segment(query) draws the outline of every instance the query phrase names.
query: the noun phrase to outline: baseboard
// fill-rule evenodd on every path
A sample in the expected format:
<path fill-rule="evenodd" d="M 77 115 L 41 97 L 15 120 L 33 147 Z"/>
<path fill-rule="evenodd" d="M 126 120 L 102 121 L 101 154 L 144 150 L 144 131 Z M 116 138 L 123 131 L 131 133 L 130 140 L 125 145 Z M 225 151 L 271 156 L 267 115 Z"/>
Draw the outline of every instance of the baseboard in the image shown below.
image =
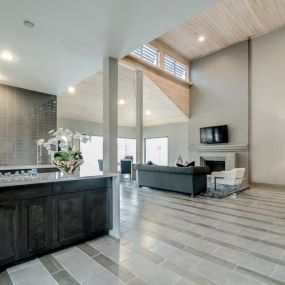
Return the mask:
<path fill-rule="evenodd" d="M 264 188 L 268 188 L 283 190 L 281 191 L 285 190 L 285 185 L 276 184 L 264 183 L 255 182 L 251 182 L 250 185 L 251 187 Z"/>

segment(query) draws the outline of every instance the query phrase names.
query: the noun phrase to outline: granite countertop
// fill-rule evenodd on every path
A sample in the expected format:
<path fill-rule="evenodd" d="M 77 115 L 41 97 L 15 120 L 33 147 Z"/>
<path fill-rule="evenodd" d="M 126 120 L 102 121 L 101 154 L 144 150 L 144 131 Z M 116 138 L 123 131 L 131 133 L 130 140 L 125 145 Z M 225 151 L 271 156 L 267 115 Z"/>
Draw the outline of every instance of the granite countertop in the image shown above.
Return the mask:
<path fill-rule="evenodd" d="M 0 166 L 0 173 L 1 171 L 12 170 L 17 170 L 26 169 L 30 169 L 37 168 L 35 169 L 46 168 L 55 168 L 55 166 L 51 164 L 47 164 L 49 165 L 30 165 L 14 166 Z"/>
<path fill-rule="evenodd" d="M 83 171 L 79 171 L 81 172 L 71 175 L 65 175 L 60 172 L 48 173 L 41 173 L 36 176 L 28 176 L 24 177 L 20 176 L 0 177 L 0 188 L 3 187 L 26 185 L 34 184 L 47 183 L 55 182 L 70 181 L 85 179 L 89 179 L 109 177 L 116 177 L 119 175 L 116 173 L 110 173 Z"/>

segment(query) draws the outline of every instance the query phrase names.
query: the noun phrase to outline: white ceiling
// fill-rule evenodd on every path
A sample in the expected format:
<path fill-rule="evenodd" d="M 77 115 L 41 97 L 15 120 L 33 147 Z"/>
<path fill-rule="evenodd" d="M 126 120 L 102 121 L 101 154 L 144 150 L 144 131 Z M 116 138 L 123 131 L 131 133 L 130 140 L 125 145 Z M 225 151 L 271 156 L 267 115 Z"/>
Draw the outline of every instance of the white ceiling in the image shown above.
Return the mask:
<path fill-rule="evenodd" d="M 3 83 L 33 90 L 54 94 L 58 94 L 62 92 L 69 86 L 79 82 L 102 69 L 102 59 L 107 56 L 119 58 L 123 57 L 136 47 L 157 37 L 199 13 L 217 0 L 114 0 L 20 0 L 0 0 L 0 50 L 7 49 L 11 50 L 16 56 L 15 62 L 11 63 L 0 62 L 0 70 L 8 79 Z M 35 27 L 31 29 L 24 27 L 23 20 L 29 20 L 35 23 Z"/>
<path fill-rule="evenodd" d="M 63 118 L 102 123 L 103 119 L 103 79 L 102 72 L 98 72 L 97 74 L 83 81 L 76 86 L 76 93 L 72 94 L 65 92 L 58 96 L 58 118 Z M 159 88 L 156 84 L 145 75 L 144 76 L 143 83 L 144 93 L 144 100 L 143 98 L 144 111 L 150 110 L 152 114 L 151 116 L 144 115 L 144 126 L 158 125 L 171 123 L 186 122 L 188 119 L 164 93 Z M 135 86 L 135 73 L 132 69 L 119 65 L 119 99 L 124 99 L 126 103 L 123 105 L 119 105 L 118 114 L 118 122 L 120 126 L 125 126 L 134 127 L 136 123 L 136 109 Z"/>

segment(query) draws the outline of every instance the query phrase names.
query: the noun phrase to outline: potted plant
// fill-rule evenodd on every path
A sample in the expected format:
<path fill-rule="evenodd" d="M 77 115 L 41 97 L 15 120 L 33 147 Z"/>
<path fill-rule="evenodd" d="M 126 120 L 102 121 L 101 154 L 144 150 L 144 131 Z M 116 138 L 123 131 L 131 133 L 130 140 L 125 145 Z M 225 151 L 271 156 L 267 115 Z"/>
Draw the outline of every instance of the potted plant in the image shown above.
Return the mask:
<path fill-rule="evenodd" d="M 75 133 L 68 129 L 59 128 L 57 131 L 51 130 L 49 133 L 51 137 L 46 143 L 44 139 L 40 139 L 36 142 L 39 146 L 43 146 L 47 151 L 48 149 L 48 154 L 52 156 L 52 163 L 61 171 L 70 175 L 74 173 L 74 172 L 79 166 L 83 164 L 84 160 L 79 148 L 79 142 L 85 143 L 90 140 L 90 136 L 83 135 L 76 131 Z"/>

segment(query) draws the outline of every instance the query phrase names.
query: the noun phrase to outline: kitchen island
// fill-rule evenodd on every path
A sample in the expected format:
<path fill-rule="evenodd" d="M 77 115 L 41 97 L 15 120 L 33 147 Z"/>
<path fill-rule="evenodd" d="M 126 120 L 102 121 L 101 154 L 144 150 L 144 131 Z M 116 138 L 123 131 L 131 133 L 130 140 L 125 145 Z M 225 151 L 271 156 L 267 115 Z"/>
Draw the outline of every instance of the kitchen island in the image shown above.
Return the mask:
<path fill-rule="evenodd" d="M 0 269 L 4 268 L 25 259 L 37 256 L 77 243 L 109 233 L 119 239 L 120 202 L 119 197 L 119 179 L 117 174 L 107 174 L 97 173 L 92 175 L 80 172 L 71 176 L 66 176 L 59 172 L 52 173 L 42 173 L 34 177 L 6 177 L 0 179 Z"/>

